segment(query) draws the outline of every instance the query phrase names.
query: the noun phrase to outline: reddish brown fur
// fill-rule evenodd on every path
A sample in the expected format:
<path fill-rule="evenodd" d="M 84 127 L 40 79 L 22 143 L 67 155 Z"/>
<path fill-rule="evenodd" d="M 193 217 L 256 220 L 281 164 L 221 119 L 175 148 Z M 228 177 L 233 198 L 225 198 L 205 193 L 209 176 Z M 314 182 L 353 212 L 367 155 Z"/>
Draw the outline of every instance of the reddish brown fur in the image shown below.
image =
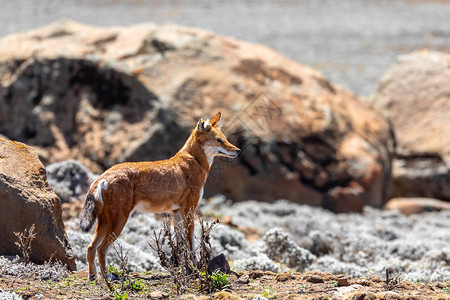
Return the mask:
<path fill-rule="evenodd" d="M 89 267 L 89 272 L 91 279 L 96 278 L 95 251 L 97 250 L 102 273 L 106 274 L 105 256 L 109 246 L 121 232 L 131 212 L 139 204 L 145 211 L 156 212 L 171 211 L 181 217 L 184 222 L 187 232 L 187 237 L 193 250 L 194 246 L 193 241 L 194 221 L 190 213 L 197 207 L 210 167 L 211 157 L 219 155 L 233 157 L 237 156 L 240 150 L 229 142 L 219 129 L 220 112 L 210 120 L 210 125 L 201 119 L 183 147 L 172 158 L 160 161 L 127 163 L 118 164 L 105 171 L 94 183 L 90 188 L 82 214 L 81 221 L 88 224 L 83 229 L 88 231 L 92 223 L 88 220 L 89 216 L 93 221 L 96 215 L 98 222 L 92 243 L 88 246 L 87 255 Z M 103 204 L 97 199 L 91 196 L 96 194 L 96 189 L 102 179 L 107 181 L 107 189 L 102 191 Z M 88 201 L 88 197 L 96 200 L 90 216 Z M 205 152 L 205 149 L 215 149 L 224 150 L 227 154 Z M 222 142 L 217 141 L 219 138 Z"/>

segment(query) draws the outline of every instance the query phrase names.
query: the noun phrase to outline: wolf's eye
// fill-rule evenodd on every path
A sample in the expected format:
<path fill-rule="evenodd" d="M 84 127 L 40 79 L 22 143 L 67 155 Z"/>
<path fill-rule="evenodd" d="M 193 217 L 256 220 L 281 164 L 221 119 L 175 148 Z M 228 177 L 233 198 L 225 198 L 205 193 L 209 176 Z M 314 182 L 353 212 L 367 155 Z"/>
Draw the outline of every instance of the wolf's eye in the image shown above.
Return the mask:
<path fill-rule="evenodd" d="M 221 144 L 224 142 L 219 138 L 217 138 L 217 142 Z"/>

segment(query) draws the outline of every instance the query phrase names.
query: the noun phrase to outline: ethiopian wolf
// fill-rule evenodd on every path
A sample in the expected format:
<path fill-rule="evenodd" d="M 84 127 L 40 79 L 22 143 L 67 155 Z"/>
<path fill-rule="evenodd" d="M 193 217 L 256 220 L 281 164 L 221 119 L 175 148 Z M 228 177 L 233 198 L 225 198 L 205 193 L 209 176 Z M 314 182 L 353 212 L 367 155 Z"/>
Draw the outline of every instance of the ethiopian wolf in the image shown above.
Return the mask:
<path fill-rule="evenodd" d="M 102 274 L 106 276 L 106 266 L 105 259 L 108 248 L 121 233 L 132 210 L 137 207 L 146 211 L 155 212 L 172 212 L 176 218 L 183 220 L 191 250 L 195 251 L 194 236 L 194 219 L 191 213 L 197 206 L 203 195 L 203 188 L 215 156 L 237 157 L 241 150 L 229 142 L 219 128 L 220 112 L 210 120 L 200 119 L 184 145 L 171 159 L 149 162 L 138 162 L 117 164 L 104 172 L 92 185 L 87 195 L 80 219 L 80 226 L 83 231 L 89 231 L 97 217 L 98 221 L 93 240 L 87 249 L 87 259 L 89 267 L 89 278 L 92 280 L 96 278 L 95 254 L 98 253 L 99 261 Z"/>

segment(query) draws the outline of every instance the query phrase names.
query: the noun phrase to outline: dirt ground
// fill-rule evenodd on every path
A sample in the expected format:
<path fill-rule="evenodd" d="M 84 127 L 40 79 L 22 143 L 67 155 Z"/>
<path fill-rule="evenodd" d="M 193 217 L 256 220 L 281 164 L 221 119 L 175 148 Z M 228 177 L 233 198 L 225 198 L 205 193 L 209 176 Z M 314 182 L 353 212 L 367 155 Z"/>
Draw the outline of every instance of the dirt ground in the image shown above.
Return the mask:
<path fill-rule="evenodd" d="M 258 271 L 240 272 L 239 278 L 233 275 L 228 275 L 229 284 L 224 290 L 211 293 L 199 291 L 199 283 L 195 281 L 181 295 L 177 295 L 177 289 L 172 278 L 167 274 L 155 272 L 142 273 L 132 272 L 127 275 L 130 282 L 138 280 L 142 283 L 140 291 L 128 289 L 127 294 L 129 299 L 253 299 L 257 298 L 262 299 L 346 299 L 350 300 L 385 299 L 450 299 L 450 280 L 446 282 L 414 283 L 404 281 L 399 277 L 390 279 L 388 285 L 385 278 L 376 277 L 358 278 L 351 278 L 344 275 L 335 275 L 313 271 L 304 273 L 296 272 L 273 273 L 268 271 Z M 105 281 L 101 279 L 90 282 L 86 271 L 78 271 L 69 274 L 59 281 L 44 281 L 0 274 L 0 290 L 12 292 L 21 295 L 23 299 L 124 299 L 110 291 Z M 65 220 L 73 218 L 67 209 L 62 212 Z M 119 291 L 121 283 L 116 281 L 113 287 Z M 0 300 L 3 299 L 0 291 Z"/>
<path fill-rule="evenodd" d="M 198 287 L 195 283 L 181 295 L 177 295 L 175 286 L 172 279 L 165 274 L 157 273 L 145 274 L 133 273 L 129 274 L 130 278 L 139 279 L 143 282 L 141 291 L 128 291 L 128 299 L 253 299 L 257 297 L 269 299 L 374 299 L 450 299 L 450 282 L 435 282 L 426 284 L 392 281 L 388 286 L 383 278 L 376 277 L 351 279 L 343 275 L 332 275 L 328 273 L 311 272 L 303 273 L 281 273 L 277 274 L 270 272 L 252 271 L 241 274 L 240 278 L 229 275 L 229 286 L 225 290 L 209 294 L 198 291 Z M 60 281 L 39 281 L 0 275 L 0 289 L 21 295 L 25 299 L 122 299 L 109 290 L 104 280 L 99 279 L 91 283 L 87 278 L 87 271 L 73 272 Z M 115 283 L 118 289 L 119 283 Z"/>

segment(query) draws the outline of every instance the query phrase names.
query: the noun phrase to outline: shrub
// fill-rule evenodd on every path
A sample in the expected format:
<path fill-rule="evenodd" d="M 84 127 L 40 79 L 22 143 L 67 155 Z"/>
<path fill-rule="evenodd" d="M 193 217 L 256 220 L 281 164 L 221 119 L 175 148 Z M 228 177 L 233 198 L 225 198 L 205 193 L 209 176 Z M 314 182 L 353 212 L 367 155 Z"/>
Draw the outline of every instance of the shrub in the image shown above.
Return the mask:
<path fill-rule="evenodd" d="M 289 267 L 294 268 L 298 271 L 302 271 L 310 265 L 317 257 L 307 250 L 300 247 L 293 241 L 290 238 L 285 232 L 278 228 L 275 228 L 268 231 L 263 237 L 266 244 L 266 252 L 269 258 L 287 265 Z"/>

